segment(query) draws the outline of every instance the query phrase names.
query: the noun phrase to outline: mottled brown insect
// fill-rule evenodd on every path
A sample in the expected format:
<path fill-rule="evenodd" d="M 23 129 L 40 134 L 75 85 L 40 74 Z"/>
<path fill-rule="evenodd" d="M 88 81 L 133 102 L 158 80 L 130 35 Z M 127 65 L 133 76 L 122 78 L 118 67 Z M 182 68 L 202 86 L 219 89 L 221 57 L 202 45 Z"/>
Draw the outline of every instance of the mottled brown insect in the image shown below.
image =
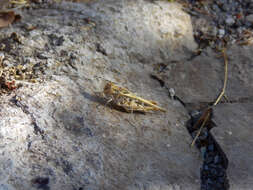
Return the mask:
<path fill-rule="evenodd" d="M 146 100 L 140 97 L 139 97 L 132 93 L 127 89 L 116 85 L 112 82 L 108 82 L 105 86 L 103 92 L 103 93 L 107 99 L 108 97 L 108 103 L 111 102 L 117 106 L 121 107 L 122 108 L 127 112 L 135 112 L 133 111 L 142 112 L 157 111 L 161 111 L 166 112 L 166 110 L 158 106 L 156 102 L 154 101 Z"/>

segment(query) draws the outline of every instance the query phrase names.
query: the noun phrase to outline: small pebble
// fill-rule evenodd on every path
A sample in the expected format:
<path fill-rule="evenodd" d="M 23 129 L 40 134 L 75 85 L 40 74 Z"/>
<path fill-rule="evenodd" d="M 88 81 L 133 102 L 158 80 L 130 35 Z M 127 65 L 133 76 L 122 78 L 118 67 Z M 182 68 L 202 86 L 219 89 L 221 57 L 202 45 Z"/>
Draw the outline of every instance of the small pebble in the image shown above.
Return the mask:
<path fill-rule="evenodd" d="M 235 21 L 232 17 L 228 17 L 225 21 L 227 25 L 231 26 L 232 25 L 236 22 Z"/>
<path fill-rule="evenodd" d="M 232 135 L 232 131 L 228 131 L 228 134 L 231 135 Z"/>
<path fill-rule="evenodd" d="M 207 180 L 208 185 L 209 184 L 213 184 L 213 182 L 209 177 Z"/>
<path fill-rule="evenodd" d="M 210 173 L 214 176 L 218 175 L 217 174 L 217 172 L 215 168 L 211 168 L 213 169 L 210 169 Z"/>
<path fill-rule="evenodd" d="M 217 154 L 214 159 L 214 163 L 217 164 L 220 162 L 220 158 Z"/>
<path fill-rule="evenodd" d="M 207 156 L 206 160 L 205 158 L 205 163 L 210 164 L 212 161 L 213 163 L 213 157 L 211 156 Z"/>
<path fill-rule="evenodd" d="M 89 128 L 84 128 L 83 131 L 83 133 L 87 135 L 89 137 L 93 137 L 93 133 L 91 129 Z"/>
<path fill-rule="evenodd" d="M 0 52 L 0 65 L 3 61 L 3 60 L 5 57 L 4 53 Z"/>
<path fill-rule="evenodd" d="M 212 144 L 208 146 L 208 150 L 211 151 L 215 150 L 214 149 L 214 144 Z"/>
<path fill-rule="evenodd" d="M 169 94 L 172 100 L 173 98 L 174 100 L 175 92 L 174 88 L 170 88 L 169 90 Z"/>
<path fill-rule="evenodd" d="M 3 63 L 4 66 L 13 66 L 10 61 L 6 60 L 4 60 Z"/>
<path fill-rule="evenodd" d="M 203 159 L 205 157 L 206 151 L 206 147 L 201 147 L 200 149 L 202 157 Z"/>
<path fill-rule="evenodd" d="M 253 23 L 253 14 L 249 14 L 251 15 L 246 16 L 245 20 L 248 22 Z"/>
<path fill-rule="evenodd" d="M 217 27 L 213 26 L 211 31 L 210 34 L 210 35 L 215 36 L 217 35 L 218 31 L 217 32 Z"/>
<path fill-rule="evenodd" d="M 225 34 L 225 30 L 223 29 L 219 29 L 218 31 L 218 35 L 221 39 Z"/>
<path fill-rule="evenodd" d="M 224 183 L 224 178 L 223 177 L 219 177 L 218 180 L 219 183 Z"/>

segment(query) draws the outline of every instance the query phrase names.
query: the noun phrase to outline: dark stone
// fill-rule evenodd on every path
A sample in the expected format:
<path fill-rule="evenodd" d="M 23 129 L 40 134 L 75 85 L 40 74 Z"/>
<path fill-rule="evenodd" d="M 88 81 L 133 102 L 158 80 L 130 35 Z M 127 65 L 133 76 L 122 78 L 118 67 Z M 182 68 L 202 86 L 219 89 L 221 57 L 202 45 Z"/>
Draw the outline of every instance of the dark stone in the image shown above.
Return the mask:
<path fill-rule="evenodd" d="M 220 156 L 216 155 L 214 159 L 214 163 L 216 164 L 220 163 L 221 159 L 220 160 Z"/>
<path fill-rule="evenodd" d="M 202 158 L 204 158 L 206 154 L 206 147 L 201 147 L 200 151 L 201 151 Z"/>
<path fill-rule="evenodd" d="M 50 40 L 50 44 L 53 46 L 61 46 L 62 45 L 64 41 L 64 37 L 62 36 L 59 37 L 54 34 L 52 34 L 48 35 L 48 36 Z"/>
<path fill-rule="evenodd" d="M 89 128 L 84 128 L 83 130 L 84 134 L 85 134 L 89 137 L 93 137 L 93 133 L 91 129 Z"/>
<path fill-rule="evenodd" d="M 212 173 L 212 176 L 217 176 L 217 170 L 213 168 L 211 169 L 210 170 L 211 175 Z"/>
<path fill-rule="evenodd" d="M 209 156 L 206 156 L 205 160 L 203 161 L 208 164 L 209 164 L 213 162 L 213 157 Z"/>
<path fill-rule="evenodd" d="M 222 177 L 225 175 L 225 171 L 221 169 L 221 170 L 218 171 L 217 176 Z"/>
<path fill-rule="evenodd" d="M 66 174 L 68 174 L 72 171 L 72 167 L 73 168 L 71 163 L 69 161 L 62 159 L 61 158 L 61 162 L 63 170 Z"/>
<path fill-rule="evenodd" d="M 204 165 L 204 170 L 209 170 L 209 169 L 208 165 Z"/>
<path fill-rule="evenodd" d="M 208 150 L 211 151 L 215 150 L 214 149 L 214 144 L 212 144 L 208 146 Z"/>
<path fill-rule="evenodd" d="M 49 182 L 49 178 L 47 177 L 37 177 L 31 180 L 32 184 L 35 184 L 33 185 L 37 186 L 38 189 L 49 190 L 50 188 L 48 186 Z"/>

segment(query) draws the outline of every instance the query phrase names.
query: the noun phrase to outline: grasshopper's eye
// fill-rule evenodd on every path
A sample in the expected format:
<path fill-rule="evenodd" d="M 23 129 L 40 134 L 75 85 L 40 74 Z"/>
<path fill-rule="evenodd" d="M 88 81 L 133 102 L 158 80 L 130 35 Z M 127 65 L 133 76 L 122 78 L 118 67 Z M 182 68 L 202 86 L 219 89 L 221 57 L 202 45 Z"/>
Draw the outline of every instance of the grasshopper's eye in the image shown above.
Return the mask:
<path fill-rule="evenodd" d="M 103 92 L 105 92 L 103 93 L 107 95 L 112 93 L 110 92 L 112 91 L 111 88 L 111 84 L 109 83 L 107 83 L 104 88 Z"/>

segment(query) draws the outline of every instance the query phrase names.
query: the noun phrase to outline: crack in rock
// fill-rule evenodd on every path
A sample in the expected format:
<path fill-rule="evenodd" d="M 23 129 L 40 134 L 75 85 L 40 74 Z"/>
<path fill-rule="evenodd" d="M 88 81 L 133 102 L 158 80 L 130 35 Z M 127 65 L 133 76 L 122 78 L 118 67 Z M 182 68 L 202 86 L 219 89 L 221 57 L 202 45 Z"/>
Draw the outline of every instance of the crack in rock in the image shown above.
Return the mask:
<path fill-rule="evenodd" d="M 201 190 L 229 190 L 229 182 L 227 176 L 226 171 L 228 167 L 228 160 L 226 155 L 209 130 L 216 126 L 212 119 L 212 111 L 211 116 L 204 126 L 200 134 L 200 135 L 196 141 L 196 147 L 199 149 L 203 159 L 203 164 L 200 171 L 201 175 Z M 202 111 L 195 111 L 190 112 L 191 119 L 187 123 L 187 127 L 188 131 L 192 137 L 194 139 L 197 134 L 199 130 L 200 126 L 195 127 L 197 122 L 198 122 L 203 113 Z"/>
<path fill-rule="evenodd" d="M 41 138 L 44 139 L 45 137 L 44 130 L 40 128 L 38 124 L 37 123 L 35 116 L 34 117 L 33 113 L 29 112 L 29 107 L 23 103 L 19 100 L 19 97 L 15 96 L 11 99 L 11 102 L 18 107 L 21 108 L 22 111 L 29 116 L 30 116 L 31 120 L 31 124 L 33 125 L 34 129 L 34 134 L 39 135 L 37 134 L 41 135 Z"/>

